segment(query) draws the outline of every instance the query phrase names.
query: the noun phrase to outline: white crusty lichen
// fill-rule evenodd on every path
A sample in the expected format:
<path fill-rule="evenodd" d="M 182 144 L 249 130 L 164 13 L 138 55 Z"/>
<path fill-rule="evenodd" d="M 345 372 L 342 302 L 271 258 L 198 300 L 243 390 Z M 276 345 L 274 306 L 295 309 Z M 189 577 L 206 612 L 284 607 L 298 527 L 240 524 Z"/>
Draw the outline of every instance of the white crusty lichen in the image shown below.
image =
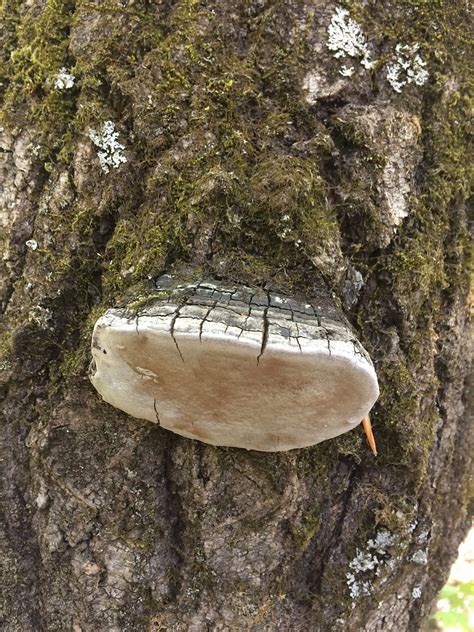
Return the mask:
<path fill-rule="evenodd" d="M 29 311 L 29 318 L 43 329 L 49 329 L 50 331 L 54 331 L 54 323 L 53 314 L 50 309 L 44 307 L 40 305 L 34 305 Z"/>
<path fill-rule="evenodd" d="M 359 24 L 350 17 L 349 11 L 338 6 L 331 18 L 327 31 L 328 35 L 327 44 L 328 49 L 334 52 L 334 57 L 338 59 L 347 58 L 358 59 L 361 65 L 366 69 L 371 69 L 374 65 L 366 38 Z M 410 45 L 396 44 L 393 60 L 386 67 L 386 79 L 394 91 L 400 93 L 405 86 L 413 83 L 419 86 L 424 85 L 428 79 L 429 74 L 426 68 L 427 64 L 419 53 L 419 44 Z M 345 64 L 338 70 L 343 77 L 352 77 L 356 69 L 355 66 Z"/>
<path fill-rule="evenodd" d="M 349 17 L 349 12 L 345 9 L 337 7 L 332 17 L 327 31 L 328 35 L 327 47 L 334 52 L 334 57 L 339 59 L 344 57 L 361 58 L 360 63 L 364 68 L 369 69 L 373 67 L 373 63 L 370 58 L 370 53 L 365 37 L 359 24 Z M 343 66 L 339 72 L 344 76 L 351 76 L 355 68 Z"/>
<path fill-rule="evenodd" d="M 350 596 L 354 600 L 360 597 L 370 595 L 373 588 L 372 583 L 369 579 L 371 575 L 378 577 L 381 573 L 382 568 L 385 564 L 391 569 L 390 560 L 390 555 L 389 548 L 398 543 L 398 537 L 384 528 L 377 533 L 375 539 L 368 540 L 367 545 L 367 549 L 363 551 L 357 548 L 355 556 L 349 565 L 350 571 L 346 576 Z M 352 601 L 352 608 L 355 608 L 355 601 Z"/>
<path fill-rule="evenodd" d="M 386 77 L 393 90 L 400 93 L 404 87 L 412 83 L 421 86 L 427 81 L 429 74 L 426 68 L 427 63 L 423 60 L 418 52 L 419 48 L 418 44 L 411 45 L 413 46 L 397 44 L 395 51 L 396 55 L 394 61 L 387 65 L 386 73 Z"/>
<path fill-rule="evenodd" d="M 428 561 L 427 554 L 426 552 L 420 549 L 419 549 L 412 555 L 411 560 L 412 561 L 417 564 L 422 565 L 427 565 Z"/>
<path fill-rule="evenodd" d="M 70 89 L 74 86 L 75 76 L 70 73 L 65 67 L 61 67 L 59 71 L 58 75 L 56 76 L 54 84 L 57 89 L 60 90 Z"/>
<path fill-rule="evenodd" d="M 29 249 L 34 251 L 38 248 L 38 244 L 36 240 L 32 239 L 30 239 L 26 241 L 25 244 Z"/>
<path fill-rule="evenodd" d="M 415 600 L 420 598 L 422 594 L 422 590 L 421 587 L 417 586 L 415 586 L 412 591 L 412 598 Z"/>
<path fill-rule="evenodd" d="M 388 548 L 396 543 L 398 539 L 396 535 L 392 533 L 385 529 L 383 529 L 377 533 L 375 539 L 370 539 L 367 544 L 368 548 L 374 550 L 378 553 L 382 555 L 387 553 Z"/>
<path fill-rule="evenodd" d="M 417 526 L 417 521 L 413 520 L 404 527 L 402 534 L 393 533 L 386 529 L 380 529 L 374 538 L 368 540 L 364 550 L 356 549 L 356 555 L 349 564 L 350 572 L 346 573 L 346 579 L 350 595 L 352 599 L 352 608 L 355 608 L 357 599 L 372 594 L 374 590 L 385 583 L 398 565 L 406 559 L 406 555 L 413 533 Z M 427 555 L 420 549 L 415 552 L 410 559 L 414 563 L 422 565 L 427 564 Z M 413 599 L 418 599 L 421 595 L 421 587 L 415 587 L 412 593 Z M 418 542 L 423 534 L 417 537 Z"/>
<path fill-rule="evenodd" d="M 339 72 L 342 76 L 347 77 L 349 77 L 353 75 L 355 70 L 354 66 L 351 66 L 349 67 L 345 65 L 344 65 L 340 68 Z"/>
<path fill-rule="evenodd" d="M 127 162 L 127 158 L 123 153 L 125 146 L 118 141 L 119 134 L 115 129 L 115 123 L 109 120 L 104 122 L 101 132 L 99 134 L 96 130 L 89 129 L 89 137 L 94 144 L 101 150 L 97 153 L 102 170 L 108 174 L 111 168 L 117 168 L 122 164 Z"/>

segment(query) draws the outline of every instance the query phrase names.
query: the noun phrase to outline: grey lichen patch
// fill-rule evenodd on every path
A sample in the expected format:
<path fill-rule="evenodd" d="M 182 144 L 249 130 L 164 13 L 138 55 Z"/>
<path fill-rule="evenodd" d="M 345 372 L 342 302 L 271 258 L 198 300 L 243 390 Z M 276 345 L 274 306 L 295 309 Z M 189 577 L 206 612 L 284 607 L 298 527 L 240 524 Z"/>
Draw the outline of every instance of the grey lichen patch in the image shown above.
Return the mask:
<path fill-rule="evenodd" d="M 428 79 L 429 74 L 426 68 L 426 63 L 419 54 L 419 43 L 412 46 L 398 44 L 396 47 L 396 53 L 395 58 L 387 67 L 387 79 L 394 91 L 400 93 L 405 86 L 414 83 L 419 86 L 424 85 Z"/>
<path fill-rule="evenodd" d="M 348 431 L 361 421 L 378 397 L 377 379 L 369 357 L 337 310 L 330 311 L 314 302 L 305 302 L 271 291 L 211 281 L 204 281 L 165 288 L 162 297 L 131 309 L 111 309 L 96 322 L 92 344 L 94 367 L 91 381 L 107 402 L 136 417 L 147 419 L 184 436 L 213 444 L 268 451 L 279 451 L 311 445 Z"/>
<path fill-rule="evenodd" d="M 105 173 L 109 173 L 111 168 L 117 169 L 122 164 L 128 162 L 123 152 L 125 146 L 118 141 L 119 134 L 115 129 L 115 123 L 109 120 L 105 121 L 100 132 L 90 129 L 89 132 L 89 138 L 99 150 L 97 153 L 101 168 Z"/>
<path fill-rule="evenodd" d="M 328 21 L 314 20 L 314 31 L 312 45 L 312 52 L 315 60 L 304 77 L 302 85 L 307 103 L 314 105 L 319 101 L 329 98 L 333 98 L 344 92 L 351 82 L 357 82 L 357 74 L 359 81 L 374 65 L 366 36 L 360 24 L 353 20 L 346 8 L 336 7 Z M 325 63 L 321 66 L 321 57 L 326 59 Z"/>
<path fill-rule="evenodd" d="M 375 583 L 383 584 L 387 579 L 390 573 L 396 566 L 397 558 L 393 552 L 399 543 L 400 538 L 386 529 L 378 530 L 375 538 L 368 540 L 365 550 L 357 549 L 356 554 L 349 564 L 349 571 L 346 575 L 349 593 L 353 601 L 352 608 L 356 606 L 356 600 L 364 596 L 368 596 L 373 592 Z"/>
<path fill-rule="evenodd" d="M 363 67 L 368 69 L 372 68 L 373 64 L 365 36 L 361 29 L 360 25 L 351 18 L 348 11 L 337 6 L 335 12 L 332 16 L 328 29 L 328 36 L 327 47 L 334 52 L 334 57 L 339 59 L 350 58 L 352 60 L 361 58 L 360 62 Z M 355 67 L 344 65 L 339 72 L 344 76 L 352 76 Z"/>

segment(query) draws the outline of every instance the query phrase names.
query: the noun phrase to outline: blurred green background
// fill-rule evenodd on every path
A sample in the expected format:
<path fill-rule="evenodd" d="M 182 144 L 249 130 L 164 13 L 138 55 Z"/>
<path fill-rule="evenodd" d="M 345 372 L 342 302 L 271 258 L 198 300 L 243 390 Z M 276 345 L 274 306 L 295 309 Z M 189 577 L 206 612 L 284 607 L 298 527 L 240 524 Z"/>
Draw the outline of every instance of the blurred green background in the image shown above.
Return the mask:
<path fill-rule="evenodd" d="M 436 611 L 428 625 L 427 630 L 438 630 L 444 632 L 474 632 L 474 627 L 474 525 L 459 550 L 459 556 L 451 570 L 449 580 L 440 593 Z"/>

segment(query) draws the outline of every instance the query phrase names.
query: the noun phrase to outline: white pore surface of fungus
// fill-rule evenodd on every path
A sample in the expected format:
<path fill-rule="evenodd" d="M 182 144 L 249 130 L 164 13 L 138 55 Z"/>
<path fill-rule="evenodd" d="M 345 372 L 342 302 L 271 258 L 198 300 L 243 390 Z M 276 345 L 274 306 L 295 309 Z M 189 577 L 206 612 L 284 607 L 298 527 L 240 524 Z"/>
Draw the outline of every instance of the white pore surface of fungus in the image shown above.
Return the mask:
<path fill-rule="evenodd" d="M 123 153 L 125 146 L 118 141 L 119 134 L 115 129 L 115 123 L 109 120 L 104 122 L 101 133 L 99 133 L 91 129 L 89 131 L 89 137 L 99 150 L 97 154 L 102 170 L 107 174 L 113 168 L 117 169 L 120 165 L 127 162 L 127 158 Z"/>
<path fill-rule="evenodd" d="M 286 296 L 245 287 L 226 287 L 207 282 L 182 287 L 165 297 L 152 301 L 138 311 L 111 309 L 96 322 L 92 340 L 93 368 L 90 380 L 105 401 L 135 417 L 146 419 L 186 437 L 221 446 L 231 446 L 264 451 L 280 451 L 312 445 L 346 432 L 358 425 L 374 404 L 379 394 L 376 374 L 369 357 L 347 326 L 340 320 L 336 322 L 319 313 L 316 306 L 296 301 Z"/>

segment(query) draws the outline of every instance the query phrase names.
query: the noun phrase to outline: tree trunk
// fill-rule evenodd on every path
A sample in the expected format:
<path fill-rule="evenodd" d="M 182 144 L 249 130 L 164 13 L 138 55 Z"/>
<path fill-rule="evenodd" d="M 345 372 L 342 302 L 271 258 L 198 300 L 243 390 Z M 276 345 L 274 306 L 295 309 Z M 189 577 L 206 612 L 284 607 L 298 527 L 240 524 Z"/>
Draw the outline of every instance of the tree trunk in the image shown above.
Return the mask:
<path fill-rule="evenodd" d="M 3 629 L 10 631 L 243 630 L 417 630 L 430 611 L 468 525 L 468 479 L 472 433 L 465 412 L 465 385 L 468 372 L 467 289 L 469 150 L 467 142 L 468 7 L 464 0 L 340 3 L 321 1 L 77 0 L 6 0 L 3 5 L 3 206 L 0 217 L 2 325 L 1 396 L 4 495 L 2 527 Z M 270 453 L 206 445 L 129 416 L 102 401 L 88 379 L 93 323 L 108 309 L 147 297 L 161 273 L 188 268 L 197 277 L 284 291 L 291 295 L 311 297 L 316 279 L 323 278 L 374 362 L 382 393 L 371 415 L 380 455 L 374 459 L 359 428 L 309 448 Z"/>

